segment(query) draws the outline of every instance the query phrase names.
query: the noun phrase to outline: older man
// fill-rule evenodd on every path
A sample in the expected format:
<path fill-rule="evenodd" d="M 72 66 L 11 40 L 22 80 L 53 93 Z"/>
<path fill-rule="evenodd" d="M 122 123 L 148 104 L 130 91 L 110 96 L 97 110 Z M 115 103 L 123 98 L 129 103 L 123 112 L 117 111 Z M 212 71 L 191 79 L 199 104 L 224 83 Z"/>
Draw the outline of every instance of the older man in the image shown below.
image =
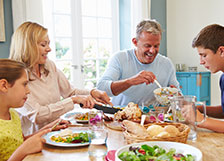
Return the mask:
<path fill-rule="evenodd" d="M 112 103 L 115 105 L 127 105 L 130 101 L 141 105 L 143 103 L 147 105 L 151 104 L 155 99 L 153 92 L 154 89 L 158 88 L 154 81 L 156 78 L 163 87 L 173 85 L 179 88 L 179 84 L 176 78 L 175 69 L 170 59 L 166 57 L 159 54 L 159 50 L 162 33 L 162 30 L 160 25 L 157 21 L 153 20 L 142 20 L 137 26 L 136 33 L 136 37 L 132 39 L 132 41 L 136 48 L 120 51 L 113 55 L 110 60 L 106 70 L 104 74 L 97 84 L 98 89 L 106 91 L 108 95 L 112 97 Z"/>

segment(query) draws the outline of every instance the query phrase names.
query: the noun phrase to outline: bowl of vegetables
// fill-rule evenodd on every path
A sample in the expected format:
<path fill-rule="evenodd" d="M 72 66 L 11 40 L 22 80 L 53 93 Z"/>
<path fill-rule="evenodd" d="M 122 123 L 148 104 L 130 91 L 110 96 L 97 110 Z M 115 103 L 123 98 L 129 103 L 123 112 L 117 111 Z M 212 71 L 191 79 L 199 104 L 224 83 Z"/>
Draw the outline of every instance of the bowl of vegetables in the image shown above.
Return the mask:
<path fill-rule="evenodd" d="M 116 151 L 115 156 L 115 161 L 143 160 L 154 161 L 159 161 L 164 160 L 169 161 L 173 160 L 188 161 L 202 161 L 202 154 L 200 150 L 192 146 L 186 144 L 174 142 L 160 141 L 152 141 L 150 142 L 145 142 L 132 144 L 122 147 Z"/>
<path fill-rule="evenodd" d="M 178 96 L 178 90 L 177 88 L 165 87 L 161 87 L 163 88 L 158 88 L 153 91 L 154 93 L 154 95 L 157 101 L 162 105 L 166 106 L 170 105 L 170 98 L 172 98 L 174 96 Z"/>

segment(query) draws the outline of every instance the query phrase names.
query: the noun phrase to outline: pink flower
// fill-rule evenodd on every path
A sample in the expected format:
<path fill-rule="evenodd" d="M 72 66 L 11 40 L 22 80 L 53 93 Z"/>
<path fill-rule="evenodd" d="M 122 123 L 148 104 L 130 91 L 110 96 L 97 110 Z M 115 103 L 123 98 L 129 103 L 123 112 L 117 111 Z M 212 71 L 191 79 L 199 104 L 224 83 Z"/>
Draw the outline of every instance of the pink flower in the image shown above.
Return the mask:
<path fill-rule="evenodd" d="M 164 121 L 164 117 L 163 113 L 158 114 L 158 117 L 157 117 L 160 121 Z"/>
<path fill-rule="evenodd" d="M 93 125 L 97 123 L 98 122 L 94 119 L 96 118 L 91 118 L 90 120 L 90 124 L 94 124 Z"/>

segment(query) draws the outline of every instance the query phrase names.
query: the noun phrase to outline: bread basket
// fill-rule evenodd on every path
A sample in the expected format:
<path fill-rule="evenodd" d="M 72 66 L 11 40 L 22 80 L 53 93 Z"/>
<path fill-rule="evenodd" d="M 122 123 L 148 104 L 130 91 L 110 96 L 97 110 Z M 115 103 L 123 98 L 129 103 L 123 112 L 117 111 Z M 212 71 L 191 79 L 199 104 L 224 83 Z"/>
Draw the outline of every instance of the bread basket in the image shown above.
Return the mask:
<path fill-rule="evenodd" d="M 126 130 L 123 132 L 124 136 L 127 141 L 128 144 L 135 143 L 143 142 L 148 141 L 168 141 L 175 142 L 186 143 L 187 141 L 188 135 L 190 131 L 190 129 L 187 125 L 180 123 L 151 123 L 146 125 L 145 124 L 145 128 L 147 128 L 151 125 L 161 125 L 159 126 L 165 127 L 167 125 L 172 125 L 176 127 L 180 132 L 177 136 L 173 137 L 162 137 L 164 138 L 158 137 L 153 137 L 153 138 L 149 136 L 144 137 L 140 137 L 136 135 L 130 133 Z"/>

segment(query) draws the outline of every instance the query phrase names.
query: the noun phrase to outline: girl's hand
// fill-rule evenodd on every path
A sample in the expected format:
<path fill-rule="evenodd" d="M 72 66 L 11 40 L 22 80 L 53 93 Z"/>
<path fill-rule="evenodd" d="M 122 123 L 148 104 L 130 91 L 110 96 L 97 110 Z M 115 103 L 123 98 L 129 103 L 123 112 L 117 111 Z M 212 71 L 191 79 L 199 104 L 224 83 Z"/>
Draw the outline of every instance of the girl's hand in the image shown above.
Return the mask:
<path fill-rule="evenodd" d="M 72 99 L 74 104 L 82 104 L 82 107 L 85 108 L 93 108 L 96 102 L 95 101 L 92 96 L 88 95 L 75 95 L 77 96 L 73 96 Z"/>
<path fill-rule="evenodd" d="M 39 132 L 25 140 L 22 145 L 19 146 L 16 150 L 11 156 L 8 160 L 9 161 L 22 161 L 25 157 L 26 156 L 33 153 L 40 152 L 43 148 L 43 143 L 44 143 L 47 141 L 41 137 L 52 130 L 51 129 L 47 129 Z"/>
<path fill-rule="evenodd" d="M 92 89 L 90 93 L 93 98 L 98 102 L 100 102 L 104 104 L 108 104 L 112 106 L 114 105 L 110 102 L 110 99 L 106 92 L 104 91 L 99 90 L 95 89 Z"/>
<path fill-rule="evenodd" d="M 39 152 L 41 151 L 43 147 L 43 143 L 44 143 L 47 141 L 43 138 L 41 137 L 51 131 L 51 129 L 45 129 L 47 130 L 43 130 L 34 135 L 30 137 L 26 140 L 24 142 L 21 146 L 22 149 L 24 149 L 22 150 L 28 154 L 26 155 L 34 153 Z"/>

